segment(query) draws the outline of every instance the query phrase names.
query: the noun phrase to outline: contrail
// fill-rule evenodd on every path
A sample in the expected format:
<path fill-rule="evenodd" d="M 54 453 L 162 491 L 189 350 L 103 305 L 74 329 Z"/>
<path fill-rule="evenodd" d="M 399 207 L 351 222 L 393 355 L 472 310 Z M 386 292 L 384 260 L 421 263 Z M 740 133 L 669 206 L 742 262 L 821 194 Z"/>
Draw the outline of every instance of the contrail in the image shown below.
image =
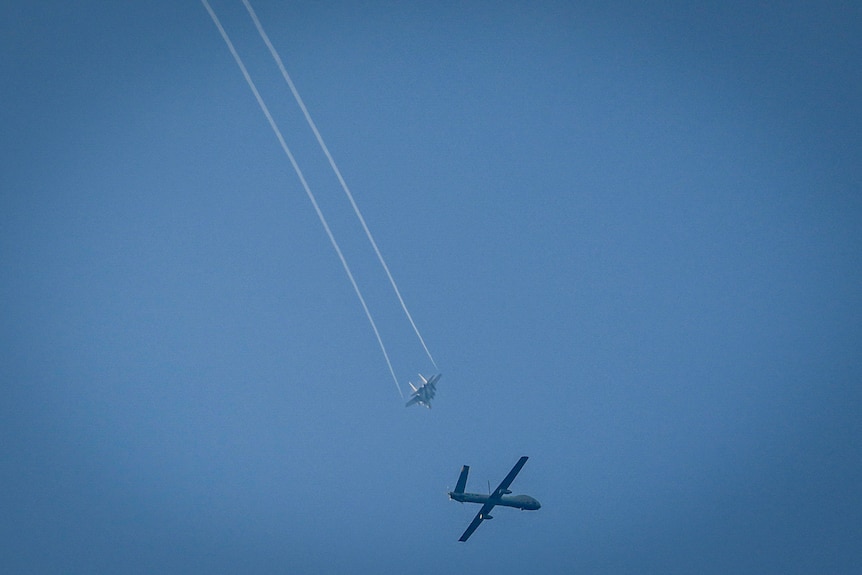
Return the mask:
<path fill-rule="evenodd" d="M 359 300 L 373 330 L 402 400 L 404 396 L 388 355 L 376 325 L 344 256 L 317 202 L 300 169 L 265 103 L 250 76 L 243 62 L 216 15 L 207 0 L 201 0 L 225 42 L 268 121 L 282 148 L 289 160 L 317 214 L 317 215 L 327 234 L 331 243 L 337 254 Z"/>
<path fill-rule="evenodd" d="M 297 103 L 301 109 L 322 150 L 326 156 L 361 225 L 381 264 L 413 329 L 425 351 L 435 368 L 439 370 L 412 317 L 408 310 L 394 279 L 342 175 L 298 92 L 281 59 L 262 26 L 256 14 L 248 0 L 242 0 L 262 39 L 268 48 Z"/>

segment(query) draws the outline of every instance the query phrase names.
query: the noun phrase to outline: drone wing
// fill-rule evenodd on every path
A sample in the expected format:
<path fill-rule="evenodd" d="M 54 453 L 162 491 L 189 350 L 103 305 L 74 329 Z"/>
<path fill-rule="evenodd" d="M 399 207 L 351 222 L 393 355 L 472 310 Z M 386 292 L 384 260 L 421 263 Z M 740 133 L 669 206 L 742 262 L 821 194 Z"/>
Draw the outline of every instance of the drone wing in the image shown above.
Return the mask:
<path fill-rule="evenodd" d="M 472 534 L 479 526 L 496 504 L 493 500 L 484 504 L 460 538 L 459 541 L 463 542 L 467 541 Z"/>
<path fill-rule="evenodd" d="M 496 499 L 497 501 L 503 495 L 509 493 L 508 488 L 514 480 L 528 459 L 528 456 L 522 456 L 504 479 L 491 495 L 492 500 Z"/>

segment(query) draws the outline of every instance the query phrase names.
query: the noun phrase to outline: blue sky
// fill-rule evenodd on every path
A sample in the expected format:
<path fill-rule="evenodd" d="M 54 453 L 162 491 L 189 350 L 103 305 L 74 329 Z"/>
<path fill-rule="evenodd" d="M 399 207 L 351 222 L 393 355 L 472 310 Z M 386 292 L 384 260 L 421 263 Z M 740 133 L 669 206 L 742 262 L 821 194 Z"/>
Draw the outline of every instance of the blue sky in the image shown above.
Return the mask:
<path fill-rule="evenodd" d="M 750 6 L 746 3 L 438 3 L 424 8 L 397 3 L 254 3 L 348 183 L 443 374 L 434 409 L 404 408 L 368 322 L 304 192 L 204 7 L 197 0 L 136 6 L 98 1 L 66 6 L 38 1 L 4 5 L 0 22 L 0 380 L 5 399 L 0 404 L 0 568 L 17 573 L 545 572 L 550 573 L 858 573 L 862 562 L 862 387 L 862 143 L 861 8 L 840 2 Z M 211 0 L 315 192 L 368 302 L 401 384 L 433 371 L 332 172 L 239 0 Z M 538 513 L 502 509 L 465 544 L 456 541 L 478 508 L 446 500 L 462 464 L 471 464 L 470 490 L 497 483 L 522 454 L 531 458 L 512 487 L 543 502 Z"/>

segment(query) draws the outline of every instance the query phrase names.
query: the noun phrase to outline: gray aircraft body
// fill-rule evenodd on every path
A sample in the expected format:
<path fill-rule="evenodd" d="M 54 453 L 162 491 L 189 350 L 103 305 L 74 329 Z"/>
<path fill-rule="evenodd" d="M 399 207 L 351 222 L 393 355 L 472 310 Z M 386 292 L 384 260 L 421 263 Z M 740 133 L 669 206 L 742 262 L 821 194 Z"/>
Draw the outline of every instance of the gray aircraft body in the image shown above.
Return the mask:
<path fill-rule="evenodd" d="M 421 373 L 419 376 L 422 381 L 422 385 L 418 387 L 414 386 L 412 382 L 408 382 L 413 390 L 413 393 L 410 400 L 406 403 L 406 407 L 416 404 L 424 405 L 430 409 L 431 407 L 431 401 L 434 397 L 436 393 L 436 383 L 443 374 L 436 374 L 427 380 Z"/>
<path fill-rule="evenodd" d="M 481 503 L 482 507 L 458 541 L 466 541 L 484 520 L 493 518 L 489 512 L 496 506 L 512 507 L 523 510 L 538 510 L 542 505 L 535 499 L 527 495 L 511 495 L 509 487 L 529 457 L 523 455 L 497 488 L 491 493 L 487 495 L 465 492 L 466 484 L 470 466 L 463 465 L 455 490 L 448 494 L 450 499 L 463 503 Z"/>

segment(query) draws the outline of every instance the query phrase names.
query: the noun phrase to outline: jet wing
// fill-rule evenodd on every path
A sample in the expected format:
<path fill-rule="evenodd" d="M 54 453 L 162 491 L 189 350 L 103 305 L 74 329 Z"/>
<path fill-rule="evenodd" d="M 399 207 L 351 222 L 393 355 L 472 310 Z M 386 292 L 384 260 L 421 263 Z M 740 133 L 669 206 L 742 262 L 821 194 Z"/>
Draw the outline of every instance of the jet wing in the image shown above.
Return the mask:
<path fill-rule="evenodd" d="M 508 488 L 514 480 L 528 459 L 528 456 L 522 456 L 503 480 L 490 496 L 488 502 L 486 502 L 474 518 L 459 540 L 463 542 L 467 540 L 496 505 L 503 495 L 509 492 Z"/>
<path fill-rule="evenodd" d="M 420 398 L 418 394 L 414 394 L 412 398 L 407 402 L 405 406 L 408 407 L 419 402 L 420 402 Z"/>

